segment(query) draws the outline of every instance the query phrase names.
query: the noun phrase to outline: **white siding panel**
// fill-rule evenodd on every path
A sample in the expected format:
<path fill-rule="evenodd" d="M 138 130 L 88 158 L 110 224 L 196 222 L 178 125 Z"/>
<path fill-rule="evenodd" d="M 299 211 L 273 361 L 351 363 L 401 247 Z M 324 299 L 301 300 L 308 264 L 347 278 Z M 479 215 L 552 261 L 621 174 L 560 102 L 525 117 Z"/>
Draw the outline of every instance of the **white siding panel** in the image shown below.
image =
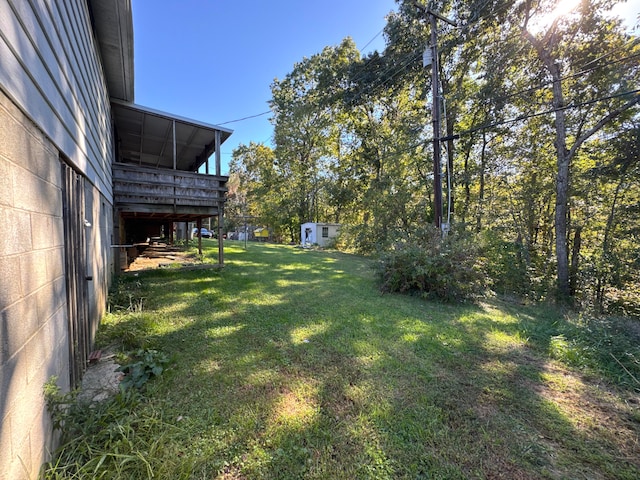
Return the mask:
<path fill-rule="evenodd" d="M 86 4 L 83 0 L 0 0 L 0 84 L 57 146 L 111 202 L 112 197 L 110 169 L 112 160 L 110 106 L 100 61 L 96 51 Z"/>
<path fill-rule="evenodd" d="M 97 118 L 90 115 L 96 111 L 90 105 L 92 97 L 88 94 L 85 82 L 78 82 L 75 77 L 77 71 L 83 72 L 83 68 L 71 69 L 70 65 L 76 64 L 66 56 L 68 48 L 64 48 L 56 31 L 48 31 L 39 20 L 43 18 L 53 18 L 51 11 L 47 5 L 41 1 L 32 1 L 33 15 L 28 10 L 30 5 L 26 2 L 20 2 L 15 5 L 23 5 L 17 8 L 21 18 L 28 19 L 35 25 L 27 31 L 37 31 L 34 42 L 43 58 L 44 63 L 48 66 L 58 66 L 58 69 L 50 69 L 52 77 L 63 93 L 67 93 L 67 102 L 71 111 L 75 118 L 82 119 L 85 123 L 99 125 Z M 94 156 L 100 151 L 94 139 L 89 135 L 87 146 L 88 151 Z"/>
<path fill-rule="evenodd" d="M 54 2 L 43 0 L 30 0 L 39 17 L 49 19 L 49 27 L 43 29 L 51 32 L 52 44 L 60 44 L 59 48 L 54 49 L 58 56 L 57 63 L 61 65 L 70 65 L 68 76 L 71 92 L 80 104 L 85 123 L 94 127 L 87 130 L 90 161 L 94 170 L 105 175 L 104 182 L 110 185 L 109 175 L 112 153 L 109 100 L 99 58 L 93 45 L 95 44 L 90 26 L 90 20 L 85 1 L 79 0 L 58 0 Z"/>
<path fill-rule="evenodd" d="M 66 83 L 74 86 L 72 93 L 81 106 L 81 114 L 89 117 L 88 122 L 104 127 L 105 123 L 100 123 L 99 117 L 96 117 L 95 99 L 101 97 L 96 93 L 104 91 L 104 85 L 99 75 L 95 73 L 99 71 L 95 63 L 88 67 L 93 69 L 93 83 L 90 88 L 87 80 L 78 80 L 77 76 L 86 69 L 70 69 L 69 65 L 76 63 L 68 57 L 72 47 L 68 40 L 67 35 L 64 35 L 66 42 L 62 42 L 57 31 L 49 33 L 41 27 L 49 45 L 49 49 L 52 55 L 47 63 L 54 63 L 60 65 L 60 71 L 64 73 L 64 79 L 60 84 Z M 50 4 L 43 0 L 32 0 L 32 6 L 38 18 L 52 18 L 54 24 L 59 25 L 63 28 L 66 23 L 58 13 L 57 9 L 52 13 Z M 91 34 L 87 30 L 87 35 Z"/>
<path fill-rule="evenodd" d="M 34 79 L 26 73 L 24 65 L 20 63 L 14 53 L 5 40 L 4 34 L 5 22 L 0 8 L 0 84 L 7 92 L 29 115 L 39 127 L 43 131 L 51 138 L 56 138 L 62 140 L 56 147 L 70 151 L 75 144 L 69 136 L 52 111 L 51 105 L 46 102 Z"/>
<path fill-rule="evenodd" d="M 90 158 L 100 163 L 98 170 L 110 171 L 112 159 L 110 115 L 110 105 L 102 70 L 101 62 L 97 53 L 97 49 L 90 26 L 90 18 L 84 1 L 72 0 L 60 1 L 54 2 L 52 13 L 54 24 L 59 26 L 58 32 L 67 48 L 62 49 L 65 54 L 64 62 L 76 66 L 73 70 L 74 90 L 80 92 L 83 100 L 83 109 L 89 117 L 88 122 L 96 127 L 89 132 L 96 135 L 92 144 L 95 148 L 94 155 Z"/>
<path fill-rule="evenodd" d="M 33 33 L 28 30 L 30 26 L 23 23 L 21 18 L 16 17 L 8 5 L 0 1 L 0 27 L 8 43 L 14 47 L 14 53 L 24 70 L 24 75 L 28 76 L 36 88 L 42 92 L 41 94 L 57 119 L 50 119 L 49 122 L 60 122 L 68 128 L 74 121 L 74 114 L 78 114 L 69 110 L 68 102 L 72 100 L 61 95 L 60 88 L 60 78 L 55 78 L 44 61 L 49 59 L 41 57 L 42 52 L 35 49 L 32 37 Z M 27 6 L 27 2 L 19 2 L 23 7 Z M 83 142 L 82 137 L 78 141 Z M 59 72 L 59 69 L 53 71 Z"/>
<path fill-rule="evenodd" d="M 96 156 L 97 160 L 102 163 L 101 167 L 106 172 L 110 172 L 113 152 L 112 146 L 110 102 L 102 67 L 98 52 L 98 46 L 91 29 L 89 12 L 85 1 L 72 1 L 75 14 L 70 15 L 71 19 L 77 23 L 78 38 L 82 40 L 78 44 L 82 46 L 81 55 L 82 61 L 78 63 L 84 66 L 78 70 L 87 74 L 82 82 L 76 81 L 83 86 L 82 92 L 87 92 L 85 99 L 86 103 L 85 108 L 91 113 L 92 123 L 98 127 L 94 131 L 101 135 L 96 138 L 97 151 Z M 65 5 L 71 3 L 67 1 Z"/>

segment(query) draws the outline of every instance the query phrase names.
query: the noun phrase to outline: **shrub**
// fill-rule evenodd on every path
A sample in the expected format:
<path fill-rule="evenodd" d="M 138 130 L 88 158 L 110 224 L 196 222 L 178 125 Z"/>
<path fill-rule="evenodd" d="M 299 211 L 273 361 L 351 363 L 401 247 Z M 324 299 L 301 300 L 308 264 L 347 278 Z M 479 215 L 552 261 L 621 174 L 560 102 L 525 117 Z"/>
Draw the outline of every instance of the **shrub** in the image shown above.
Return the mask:
<path fill-rule="evenodd" d="M 383 256 L 377 266 L 377 273 L 381 282 L 381 291 L 386 292 L 415 293 L 425 297 L 431 297 L 450 302 L 472 298 L 484 291 L 484 279 L 480 268 L 476 244 L 470 238 L 459 235 L 453 232 L 442 239 L 438 231 L 434 230 L 424 237 L 420 245 L 410 243 L 399 245 L 392 251 Z"/>

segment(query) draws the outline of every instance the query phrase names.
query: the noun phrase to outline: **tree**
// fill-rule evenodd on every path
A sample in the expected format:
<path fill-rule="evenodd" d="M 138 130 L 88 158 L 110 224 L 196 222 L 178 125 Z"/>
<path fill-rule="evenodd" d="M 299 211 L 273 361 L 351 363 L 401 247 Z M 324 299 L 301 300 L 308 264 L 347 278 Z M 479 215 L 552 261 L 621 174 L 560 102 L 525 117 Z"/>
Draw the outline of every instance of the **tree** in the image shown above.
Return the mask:
<path fill-rule="evenodd" d="M 305 59 L 295 65 L 293 71 L 281 80 L 275 79 L 271 87 L 273 96 L 270 103 L 273 113 L 275 151 L 277 165 L 287 184 L 280 186 L 291 206 L 292 223 L 298 224 L 310 221 L 328 221 L 330 214 L 326 208 L 332 202 L 326 201 L 329 166 L 333 161 L 340 135 L 340 131 L 335 119 L 338 115 L 335 106 L 336 97 L 341 91 L 341 80 L 345 73 L 345 67 L 358 58 L 359 53 L 353 41 L 347 37 L 338 47 L 326 47 L 321 53 Z"/>
<path fill-rule="evenodd" d="M 626 39 L 614 30 L 619 23 L 603 17 L 597 3 L 584 0 L 581 4 L 580 14 L 567 17 L 557 17 L 546 30 L 539 34 L 532 33 L 529 25 L 537 10 L 543 2 L 526 1 L 522 5 L 522 35 L 534 49 L 538 59 L 546 70 L 551 80 L 552 90 L 552 107 L 555 119 L 555 144 L 557 163 L 556 182 L 555 223 L 557 274 L 557 288 L 561 299 L 571 296 L 569 266 L 568 237 L 569 201 L 571 176 L 571 162 L 582 145 L 618 116 L 639 103 L 640 97 L 637 93 L 630 96 L 620 95 L 620 99 L 610 98 L 606 115 L 597 110 L 589 112 L 594 117 L 592 121 L 583 120 L 574 125 L 567 125 L 567 110 L 568 104 L 565 97 L 567 79 L 579 82 L 571 73 L 570 63 L 577 59 L 577 54 L 584 55 L 587 41 L 595 51 L 589 52 L 589 57 L 596 58 L 608 52 L 595 50 L 597 48 L 614 48 Z M 600 85 L 589 82 L 590 90 L 600 98 L 609 96 L 614 97 L 616 85 L 628 83 L 627 75 L 609 71 L 606 77 L 607 82 Z M 569 132 L 573 133 L 570 146 L 568 144 Z M 596 75 L 589 75 L 588 79 L 593 79 Z"/>
<path fill-rule="evenodd" d="M 244 224 L 244 217 L 249 217 L 271 227 L 277 235 L 281 234 L 285 226 L 289 221 L 290 213 L 287 209 L 287 204 L 284 200 L 282 193 L 283 182 L 284 178 L 282 172 L 278 170 L 273 150 L 268 146 L 251 142 L 249 145 L 241 145 L 233 151 L 232 161 L 230 163 L 230 173 L 231 183 L 228 202 L 228 210 L 231 216 L 235 215 Z"/>
<path fill-rule="evenodd" d="M 447 0 L 430 4 L 435 11 L 457 21 L 459 28 L 439 27 L 440 74 L 446 105 L 445 134 L 457 142 L 447 142 L 446 167 L 453 180 L 448 194 L 455 206 L 458 233 L 465 229 L 488 241 L 498 265 L 490 271 L 506 280 L 517 277 L 521 290 L 534 289 L 537 296 L 556 291 L 563 300 L 581 293 L 589 278 L 599 278 L 599 292 L 628 283 L 628 275 L 614 278 L 605 267 L 606 262 L 631 261 L 632 242 L 621 238 L 626 226 L 637 229 L 637 221 L 630 221 L 636 196 L 630 187 L 638 169 L 611 161 L 621 156 L 638 120 L 638 41 L 603 13 L 613 2 L 603 0 L 583 1 L 579 11 L 540 26 L 540 19 L 558 3 L 551 0 Z M 364 251 L 397 248 L 401 242 L 420 241 L 433 213 L 430 115 L 427 108 L 431 81 L 420 61 L 430 33 L 423 17 L 424 0 L 406 0 L 387 18 L 385 50 L 361 57 L 350 38 L 296 64 L 291 73 L 271 85 L 275 148 L 269 155 L 259 155 L 254 147 L 239 153 L 239 159 L 247 159 L 248 190 L 261 199 L 250 208 L 268 216 L 294 239 L 301 221 L 341 221 L 349 226 L 343 230 L 351 247 Z M 515 257 L 500 255 L 502 246 Z"/>

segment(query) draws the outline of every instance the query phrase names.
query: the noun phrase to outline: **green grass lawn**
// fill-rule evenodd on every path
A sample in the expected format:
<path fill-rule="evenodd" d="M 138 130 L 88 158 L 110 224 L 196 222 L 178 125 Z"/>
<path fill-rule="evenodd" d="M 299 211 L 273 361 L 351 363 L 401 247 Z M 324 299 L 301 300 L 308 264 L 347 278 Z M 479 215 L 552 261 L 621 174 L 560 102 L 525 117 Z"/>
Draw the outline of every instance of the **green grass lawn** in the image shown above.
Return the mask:
<path fill-rule="evenodd" d="M 52 469 L 47 478 L 322 479 L 528 479 L 540 478 L 640 479 L 640 414 L 638 337 L 629 329 L 621 331 L 619 324 L 565 315 L 550 307 L 521 305 L 494 300 L 480 305 L 446 305 L 408 296 L 380 295 L 368 259 L 334 252 L 322 252 L 277 245 L 226 242 L 226 267 L 221 270 L 159 270 L 120 277 L 115 301 L 134 307 L 107 315 L 98 337 L 102 344 L 116 344 L 125 350 L 153 348 L 172 357 L 171 367 L 147 385 L 143 399 L 130 405 L 121 400 L 126 415 L 118 417 L 102 445 L 86 443 L 93 478 Z M 204 253 L 215 261 L 214 241 Z"/>

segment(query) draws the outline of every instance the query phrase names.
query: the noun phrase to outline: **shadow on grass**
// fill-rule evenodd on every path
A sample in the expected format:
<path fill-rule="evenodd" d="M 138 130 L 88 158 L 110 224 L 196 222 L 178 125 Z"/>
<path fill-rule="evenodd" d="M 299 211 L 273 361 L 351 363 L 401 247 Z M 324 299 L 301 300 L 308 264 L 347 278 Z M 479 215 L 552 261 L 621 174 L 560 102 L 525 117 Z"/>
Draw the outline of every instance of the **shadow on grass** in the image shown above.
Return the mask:
<path fill-rule="evenodd" d="M 152 272 L 136 277 L 148 299 L 146 310 L 121 317 L 113 327 L 126 331 L 143 323 L 144 341 L 176 358 L 172 372 L 150 386 L 150 399 L 164 410 L 165 420 L 181 428 L 172 437 L 175 452 L 192 462 L 192 478 L 474 478 L 636 478 L 640 472 L 638 446 L 625 441 L 639 435 L 638 422 L 617 420 L 629 414 L 613 396 L 598 396 L 576 376 L 549 359 L 547 353 L 563 319 L 556 311 L 518 308 L 510 305 L 456 306 L 428 303 L 415 298 L 379 294 L 364 258 L 268 245 L 251 245 L 247 252 L 230 242 L 224 271 Z M 588 407 L 596 399 L 612 421 L 599 427 L 604 416 Z M 607 432 L 605 427 L 617 427 L 616 436 Z"/>

